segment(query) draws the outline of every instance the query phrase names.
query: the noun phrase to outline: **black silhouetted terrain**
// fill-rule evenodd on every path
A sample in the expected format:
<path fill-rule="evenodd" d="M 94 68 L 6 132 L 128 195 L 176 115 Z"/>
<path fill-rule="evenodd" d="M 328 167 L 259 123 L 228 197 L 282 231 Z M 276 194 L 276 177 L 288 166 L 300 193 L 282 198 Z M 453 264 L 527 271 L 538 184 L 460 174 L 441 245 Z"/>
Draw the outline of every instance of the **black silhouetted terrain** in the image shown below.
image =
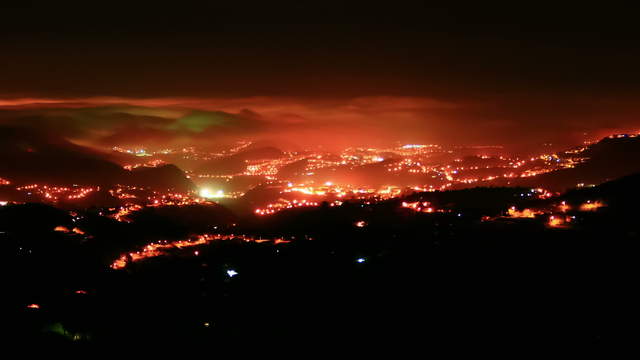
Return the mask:
<path fill-rule="evenodd" d="M 123 184 L 141 186 L 146 186 L 162 190 L 171 189 L 182 191 L 193 190 L 194 186 L 181 170 L 171 165 L 167 165 L 155 168 L 138 168 L 130 172 L 118 165 L 107 160 L 108 155 L 74 144 L 62 139 L 46 135 L 35 131 L 18 128 L 0 127 L 0 174 L 14 183 L 21 184 L 42 183 L 40 184 L 71 185 L 76 184 L 89 186 Z"/>
<path fill-rule="evenodd" d="M 525 208 L 545 201 L 520 196 L 527 189 L 491 188 L 416 194 L 406 198 L 369 205 L 347 201 L 343 206 L 296 209 L 267 217 L 237 219 L 221 207 L 149 208 L 132 217 L 133 223 L 121 223 L 99 216 L 96 209 L 75 215 L 42 205 L 10 205 L 0 209 L 0 237 L 5 262 L 12 270 L 11 280 L 4 288 L 12 305 L 19 310 L 18 322 L 10 324 L 16 338 L 51 343 L 79 342 L 90 345 L 125 343 L 207 344 L 219 349 L 236 344 L 269 340 L 286 345 L 321 342 L 328 347 L 347 342 L 352 349 L 362 346 L 403 350 L 441 347 L 514 346 L 524 350 L 552 345 L 589 347 L 632 342 L 635 335 L 628 331 L 636 322 L 637 293 L 634 288 L 638 233 L 635 206 L 638 200 L 639 174 L 590 188 L 569 192 L 561 198 L 576 204 L 589 200 L 600 200 L 608 205 L 594 212 L 571 211 L 576 220 L 571 228 L 553 229 L 545 226 L 545 219 L 519 219 L 501 222 L 481 221 L 482 215 L 497 215 L 512 203 Z M 111 270 L 108 264 L 121 254 L 157 240 L 179 238 L 203 231 L 285 237 L 292 242 L 283 244 L 218 241 L 197 248 L 197 257 L 191 248 L 133 264 L 123 270 Z M 400 201 L 429 201 L 452 211 L 445 213 L 418 213 L 400 206 Z M 91 238 L 51 231 L 57 225 L 82 228 Z M 366 227 L 354 226 L 355 221 L 366 221 Z M 227 270 L 234 270 L 239 274 L 229 278 Z M 36 302 L 40 310 L 25 307 Z"/>
<path fill-rule="evenodd" d="M 534 177 L 508 181 L 512 186 L 542 187 L 558 191 L 563 191 L 574 187 L 578 184 L 595 185 L 621 177 L 635 173 L 640 171 L 640 137 L 622 137 L 620 138 L 606 138 L 591 146 L 578 156 L 589 158 L 583 163 L 579 164 L 574 168 L 561 170 Z"/>
<path fill-rule="evenodd" d="M 195 185 L 185 176 L 184 172 L 174 165 L 168 164 L 157 167 L 141 167 L 132 170 L 128 177 L 125 178 L 126 183 L 130 184 L 158 189 L 173 189 L 174 191 L 186 193 L 187 192 L 195 189 Z"/>

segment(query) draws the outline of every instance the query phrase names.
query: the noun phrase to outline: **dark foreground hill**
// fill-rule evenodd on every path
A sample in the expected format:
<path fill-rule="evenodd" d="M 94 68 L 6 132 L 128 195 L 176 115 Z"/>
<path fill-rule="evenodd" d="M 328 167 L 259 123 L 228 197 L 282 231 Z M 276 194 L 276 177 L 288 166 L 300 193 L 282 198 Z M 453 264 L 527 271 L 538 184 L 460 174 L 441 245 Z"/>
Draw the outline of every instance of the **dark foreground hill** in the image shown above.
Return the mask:
<path fill-rule="evenodd" d="M 381 350 L 430 352 L 437 348 L 467 349 L 516 347 L 521 353 L 548 346 L 565 346 L 588 351 L 603 346 L 637 343 L 637 336 L 628 329 L 638 322 L 635 283 L 638 246 L 637 221 L 620 221 L 627 208 L 614 205 L 580 215 L 572 228 L 552 229 L 535 219 L 499 223 L 483 222 L 469 212 L 491 212 L 497 203 L 509 203 L 514 189 L 475 189 L 434 195 L 444 205 L 451 203 L 462 212 L 426 214 L 410 211 L 391 201 L 375 206 L 352 205 L 333 208 L 327 206 L 266 217 L 248 227 L 221 208 L 187 208 L 147 209 L 133 218 L 134 223 L 123 223 L 87 214 L 77 225 L 95 237 L 82 240 L 46 230 L 55 225 L 71 226 L 72 218 L 51 208 L 27 206 L 6 207 L 0 235 L 4 263 L 13 267 L 5 293 L 18 321 L 8 324 L 12 336 L 31 342 L 93 346 L 140 344 L 202 345 L 218 350 L 229 346 L 235 350 L 264 341 L 283 349 L 303 344 L 313 348 L 342 350 L 341 345 L 360 352 Z M 215 241 L 208 245 L 142 261 L 122 270 L 110 270 L 107 262 L 121 252 L 139 249 L 146 242 L 206 230 L 212 225 L 222 226 L 229 221 L 240 222 L 229 229 L 235 233 L 285 237 L 292 242 L 279 245 L 238 241 Z M 609 202 L 640 185 L 640 176 L 636 175 L 566 195 L 573 198 L 600 196 Z M 34 217 L 43 225 L 24 227 Z M 365 227 L 353 226 L 358 219 L 367 222 Z"/>

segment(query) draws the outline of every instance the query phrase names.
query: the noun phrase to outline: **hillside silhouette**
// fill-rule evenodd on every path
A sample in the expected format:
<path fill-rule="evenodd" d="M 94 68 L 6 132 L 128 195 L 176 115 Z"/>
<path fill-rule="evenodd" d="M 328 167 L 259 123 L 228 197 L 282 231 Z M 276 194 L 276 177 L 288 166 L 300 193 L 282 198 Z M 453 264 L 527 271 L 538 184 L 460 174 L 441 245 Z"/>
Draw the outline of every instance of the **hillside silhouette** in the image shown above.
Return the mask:
<path fill-rule="evenodd" d="M 128 171 L 107 159 L 110 155 L 101 153 L 95 150 L 74 144 L 63 139 L 47 135 L 36 131 L 19 128 L 0 127 L 0 174 L 14 183 L 20 184 L 37 183 L 64 185 L 110 186 L 117 184 L 144 186 L 159 189 L 173 189 L 181 191 L 193 190 L 195 187 L 180 169 L 172 165 L 167 165 L 155 168 L 137 168 L 132 171 Z"/>

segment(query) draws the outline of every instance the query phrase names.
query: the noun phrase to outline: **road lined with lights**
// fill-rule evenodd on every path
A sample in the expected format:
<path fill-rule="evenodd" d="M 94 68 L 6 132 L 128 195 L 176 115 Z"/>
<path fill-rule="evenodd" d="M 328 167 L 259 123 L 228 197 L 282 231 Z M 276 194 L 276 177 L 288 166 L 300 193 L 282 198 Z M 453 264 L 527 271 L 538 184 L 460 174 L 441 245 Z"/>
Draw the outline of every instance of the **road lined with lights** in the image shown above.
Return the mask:
<path fill-rule="evenodd" d="M 172 251 L 195 247 L 205 245 L 213 241 L 238 240 L 246 242 L 261 243 L 271 243 L 274 245 L 289 243 L 290 241 L 283 238 L 258 238 L 244 235 L 224 234 L 205 234 L 195 236 L 191 239 L 174 241 L 160 241 L 151 243 L 147 245 L 141 250 L 124 254 L 113 262 L 110 267 L 116 270 L 123 269 L 129 264 L 150 258 L 167 255 Z M 192 255 L 199 256 L 199 251 L 195 250 Z"/>

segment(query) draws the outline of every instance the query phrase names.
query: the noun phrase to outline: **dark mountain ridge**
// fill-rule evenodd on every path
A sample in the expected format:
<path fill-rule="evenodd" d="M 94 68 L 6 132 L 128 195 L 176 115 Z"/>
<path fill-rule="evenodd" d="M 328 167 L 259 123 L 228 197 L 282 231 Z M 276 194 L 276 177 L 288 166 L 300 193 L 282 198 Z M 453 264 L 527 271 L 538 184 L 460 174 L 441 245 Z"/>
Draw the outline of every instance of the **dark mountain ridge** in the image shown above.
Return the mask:
<path fill-rule="evenodd" d="M 106 159 L 108 155 L 70 142 L 60 138 L 49 136 L 39 132 L 22 128 L 0 127 L 0 173 L 2 177 L 16 184 L 39 183 L 66 185 L 108 186 L 118 184 L 145 186 L 160 190 L 173 189 L 180 191 L 188 191 L 195 188 L 193 184 L 180 169 L 172 165 L 167 165 L 155 168 L 141 168 L 129 171 Z"/>
<path fill-rule="evenodd" d="M 507 179 L 493 183 L 499 186 L 541 187 L 560 192 L 580 186 L 596 185 L 632 174 L 640 172 L 640 137 L 624 136 L 626 137 L 608 137 L 590 146 L 577 156 L 588 159 L 572 168 L 564 169 L 533 177 L 514 179 Z M 561 156 L 567 156 L 561 152 Z"/>

